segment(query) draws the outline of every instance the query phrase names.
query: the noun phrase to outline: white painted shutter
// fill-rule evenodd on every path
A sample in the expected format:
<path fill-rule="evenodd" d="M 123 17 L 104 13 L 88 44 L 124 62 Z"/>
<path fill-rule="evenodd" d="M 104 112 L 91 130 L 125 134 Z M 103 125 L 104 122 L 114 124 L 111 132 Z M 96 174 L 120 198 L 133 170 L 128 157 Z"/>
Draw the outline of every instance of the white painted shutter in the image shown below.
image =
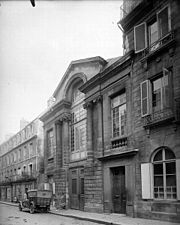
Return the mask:
<path fill-rule="evenodd" d="M 177 199 L 180 200 L 180 159 L 177 159 L 176 162 L 176 178 L 177 184 L 176 182 L 177 188 Z"/>
<path fill-rule="evenodd" d="M 146 29 L 147 31 L 146 27 L 146 23 L 142 23 L 134 27 L 134 41 L 135 49 L 135 53 L 137 53 L 143 50 L 147 47 L 147 42 Z"/>
<path fill-rule="evenodd" d="M 55 183 L 53 181 L 52 185 L 52 189 L 54 190 L 52 190 L 54 195 L 55 193 Z"/>
<path fill-rule="evenodd" d="M 143 117 L 149 114 L 150 104 L 150 98 L 149 93 L 150 93 L 149 89 L 150 85 L 150 81 L 148 80 L 146 80 L 140 84 L 141 92 L 141 116 Z"/>
<path fill-rule="evenodd" d="M 152 199 L 153 197 L 153 186 L 152 179 L 153 181 L 152 176 L 152 164 L 150 163 L 144 163 L 142 164 L 141 165 L 141 176 L 142 192 L 142 199 Z"/>
<path fill-rule="evenodd" d="M 50 188 L 49 183 L 44 183 L 44 188 L 45 190 L 49 190 Z"/>

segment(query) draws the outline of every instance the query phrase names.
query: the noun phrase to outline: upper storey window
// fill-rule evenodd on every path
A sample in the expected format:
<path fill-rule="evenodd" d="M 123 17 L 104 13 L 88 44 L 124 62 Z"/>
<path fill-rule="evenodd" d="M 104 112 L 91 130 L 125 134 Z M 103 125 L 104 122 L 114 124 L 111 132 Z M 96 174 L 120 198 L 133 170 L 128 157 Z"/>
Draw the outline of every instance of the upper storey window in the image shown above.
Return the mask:
<path fill-rule="evenodd" d="M 147 23 L 145 22 L 138 25 L 134 27 L 134 36 L 135 48 L 135 52 L 137 53 L 143 50 L 149 45 L 150 49 L 150 51 L 154 51 L 162 43 L 157 41 L 159 40 L 167 35 L 171 29 L 171 25 L 170 8 L 171 7 L 167 6 L 158 12 L 157 12 L 156 16 L 152 21 Z"/>
<path fill-rule="evenodd" d="M 112 134 L 113 138 L 117 137 L 121 137 L 126 135 L 126 93 L 122 93 L 124 94 L 119 95 L 112 99 L 111 106 L 112 104 Z"/>
<path fill-rule="evenodd" d="M 84 97 L 84 93 L 80 92 L 81 91 L 77 88 L 75 88 L 73 94 L 72 98 L 72 102 L 73 104 L 77 104 L 78 102 L 82 101 L 82 100 Z"/>
<path fill-rule="evenodd" d="M 141 83 L 141 113 L 142 117 L 148 115 L 152 113 L 160 112 L 166 109 L 171 108 L 172 98 L 172 72 L 168 70 L 165 68 L 163 68 L 163 73 L 159 76 L 152 80 L 146 80 Z"/>

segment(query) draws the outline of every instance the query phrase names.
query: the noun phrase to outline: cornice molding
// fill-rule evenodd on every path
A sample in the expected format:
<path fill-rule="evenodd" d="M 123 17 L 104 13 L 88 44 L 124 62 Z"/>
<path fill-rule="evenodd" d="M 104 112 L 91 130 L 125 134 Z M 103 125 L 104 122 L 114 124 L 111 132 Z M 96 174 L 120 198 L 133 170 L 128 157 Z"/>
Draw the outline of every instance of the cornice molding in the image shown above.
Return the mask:
<path fill-rule="evenodd" d="M 54 105 L 45 113 L 40 117 L 40 121 L 41 120 L 44 122 L 54 115 L 59 111 L 63 109 L 63 108 L 68 109 L 71 107 L 71 102 L 68 101 L 64 99 L 60 101 Z"/>

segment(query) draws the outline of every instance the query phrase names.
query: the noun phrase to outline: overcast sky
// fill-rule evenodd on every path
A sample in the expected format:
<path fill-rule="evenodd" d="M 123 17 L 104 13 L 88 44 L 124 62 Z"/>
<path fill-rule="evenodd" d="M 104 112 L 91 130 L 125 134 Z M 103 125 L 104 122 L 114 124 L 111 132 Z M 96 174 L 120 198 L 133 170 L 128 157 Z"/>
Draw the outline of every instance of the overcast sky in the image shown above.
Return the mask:
<path fill-rule="evenodd" d="M 122 35 L 120 30 L 117 25 L 120 18 L 120 7 L 122 1 L 109 0 L 90 1 L 84 0 L 68 1 L 56 0 L 36 1 L 36 6 L 32 7 L 29 0 L 11 1 L 0 1 L 0 97 L 0 102 L 1 106 L 0 113 L 0 144 L 4 139 L 5 135 L 9 133 L 17 133 L 20 128 L 20 119 L 24 118 L 31 121 L 47 108 L 47 101 L 54 91 L 61 79 L 71 61 L 84 58 L 93 57 L 98 55 L 106 59 L 122 55 Z"/>

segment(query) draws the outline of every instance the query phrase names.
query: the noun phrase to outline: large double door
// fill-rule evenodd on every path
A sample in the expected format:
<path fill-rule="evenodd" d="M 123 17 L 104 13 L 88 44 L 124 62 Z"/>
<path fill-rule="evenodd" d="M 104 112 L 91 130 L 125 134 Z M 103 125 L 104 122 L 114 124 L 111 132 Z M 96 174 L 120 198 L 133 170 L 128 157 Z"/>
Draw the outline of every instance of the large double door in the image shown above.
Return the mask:
<path fill-rule="evenodd" d="M 84 168 L 82 167 L 78 168 L 74 168 L 70 170 L 70 208 L 74 209 L 83 210 L 84 210 Z"/>

